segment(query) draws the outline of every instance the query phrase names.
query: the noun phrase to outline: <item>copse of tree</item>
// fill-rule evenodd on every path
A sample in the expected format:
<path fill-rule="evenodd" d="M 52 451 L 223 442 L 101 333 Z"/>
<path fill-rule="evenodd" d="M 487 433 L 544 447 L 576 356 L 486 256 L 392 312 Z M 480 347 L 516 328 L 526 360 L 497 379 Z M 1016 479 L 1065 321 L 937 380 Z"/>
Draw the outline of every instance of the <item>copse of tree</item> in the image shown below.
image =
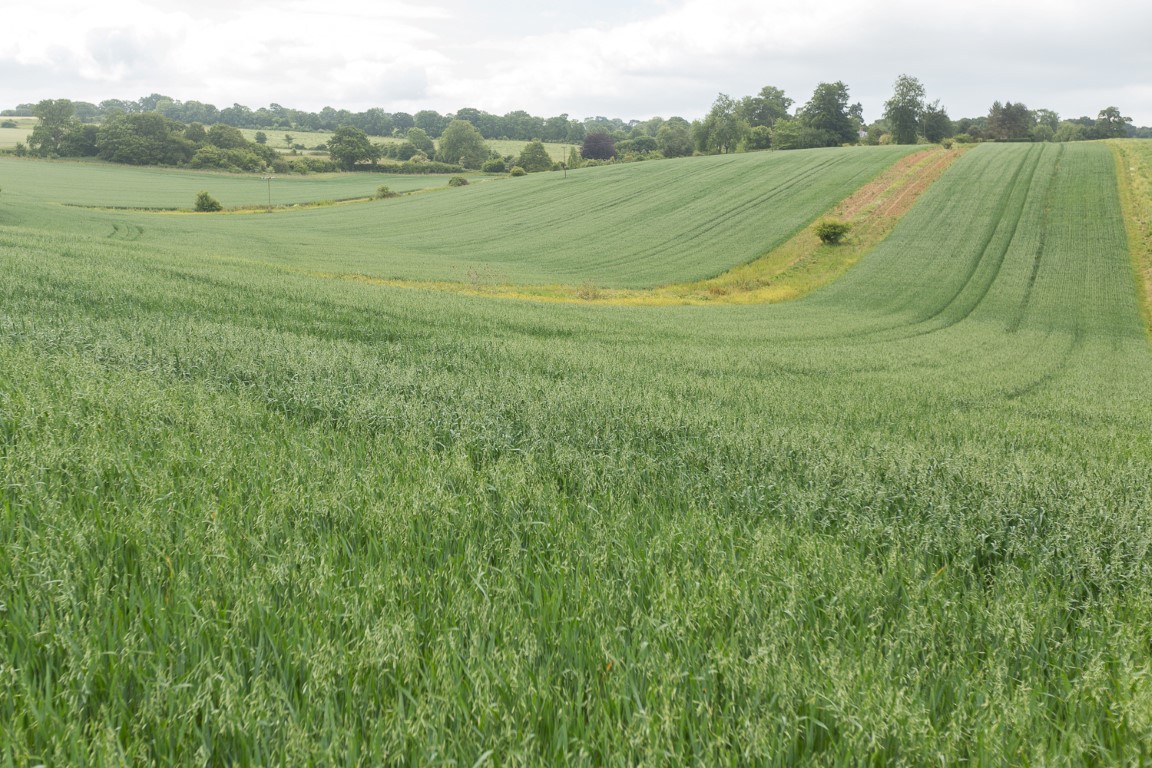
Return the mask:
<path fill-rule="evenodd" d="M 197 150 L 196 146 L 184 136 L 184 126 L 155 112 L 143 113 L 121 113 L 110 116 L 98 130 L 98 157 L 111 162 L 139 165 L 180 165 L 188 162 Z"/>
<path fill-rule="evenodd" d="M 581 157 L 586 160 L 609 160 L 615 158 L 617 154 L 615 140 L 610 134 L 602 132 L 587 133 L 581 148 Z"/>
<path fill-rule="evenodd" d="M 1031 139 L 1031 131 L 1035 123 L 1033 115 L 1026 105 L 1020 102 L 1014 103 L 1010 102 L 1002 103 L 997 99 L 990 108 L 984 133 L 986 138 L 1000 141 L 1027 140 Z"/>

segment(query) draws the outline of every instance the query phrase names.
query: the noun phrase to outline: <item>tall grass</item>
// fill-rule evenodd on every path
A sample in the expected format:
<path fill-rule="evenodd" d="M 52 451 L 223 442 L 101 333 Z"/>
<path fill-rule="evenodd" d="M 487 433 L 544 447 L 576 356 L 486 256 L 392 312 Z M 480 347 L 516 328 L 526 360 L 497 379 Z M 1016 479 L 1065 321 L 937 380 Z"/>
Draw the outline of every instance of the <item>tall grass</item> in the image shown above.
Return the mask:
<path fill-rule="evenodd" d="M 0 755 L 11 764 L 145 763 L 376 764 L 1137 764 L 1152 758 L 1152 605 L 1150 391 L 1152 370 L 1137 308 L 1110 156 L 1103 146 L 984 146 L 961 158 L 882 245 L 839 282 L 796 304 L 759 307 L 633 309 L 508 303 L 313 279 L 237 260 L 205 263 L 192 242 L 164 246 L 0 224 Z"/>

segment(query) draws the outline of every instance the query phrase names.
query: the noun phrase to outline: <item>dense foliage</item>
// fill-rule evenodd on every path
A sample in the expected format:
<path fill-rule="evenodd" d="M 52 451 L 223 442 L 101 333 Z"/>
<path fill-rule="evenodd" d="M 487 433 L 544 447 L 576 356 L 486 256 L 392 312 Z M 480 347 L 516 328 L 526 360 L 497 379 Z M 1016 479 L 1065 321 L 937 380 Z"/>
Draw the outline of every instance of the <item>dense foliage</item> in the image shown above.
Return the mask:
<path fill-rule="evenodd" d="M 581 157 L 586 160 L 608 160 L 616 157 L 617 153 L 614 138 L 609 134 L 601 132 L 587 134 L 584 140 L 581 150 Z"/>
<path fill-rule="evenodd" d="M 921 128 L 921 123 L 925 110 L 925 89 L 918 79 L 907 75 L 900 75 L 896 81 L 893 95 L 884 103 L 884 117 L 892 134 L 893 142 L 900 144 L 915 144 Z"/>

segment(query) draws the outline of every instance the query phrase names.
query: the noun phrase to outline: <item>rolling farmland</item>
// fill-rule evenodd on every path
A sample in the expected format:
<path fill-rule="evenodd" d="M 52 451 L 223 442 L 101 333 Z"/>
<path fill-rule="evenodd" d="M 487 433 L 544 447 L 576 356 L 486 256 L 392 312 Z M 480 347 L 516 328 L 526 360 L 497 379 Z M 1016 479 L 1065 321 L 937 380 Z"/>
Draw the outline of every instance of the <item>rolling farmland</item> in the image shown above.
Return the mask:
<path fill-rule="evenodd" d="M 217 216 L 193 217 L 126 211 L 93 211 L 54 220 L 52 225 L 88 235 L 105 236 L 117 225 L 142 230 L 148 246 L 188 254 L 244 259 L 296 269 L 422 280 L 466 280 L 471 273 L 491 282 L 538 283 L 594 283 L 605 286 L 645 287 L 675 280 L 696 280 L 751 260 L 788 238 L 852 190 L 915 147 L 885 147 L 864 151 L 838 149 L 807 153 L 756 153 L 586 169 L 567 174 L 547 173 L 495 180 L 425 196 L 408 196 L 365 205 L 287 211 L 253 217 Z M 56 193 L 69 202 L 108 206 L 132 205 L 146 198 L 191 206 L 197 189 L 244 187 L 245 200 L 260 204 L 265 184 L 254 177 L 188 174 L 177 178 L 180 193 L 138 193 L 120 181 Z M 309 177 L 272 182 L 277 200 L 303 201 L 312 188 Z M 354 183 L 367 196 L 390 177 L 354 173 L 352 181 L 332 181 L 347 189 Z M 418 177 L 416 183 L 444 187 L 447 179 Z M 28 220 L 45 215 L 45 208 L 32 208 Z M 228 205 L 235 199 L 221 192 L 215 196 Z"/>
<path fill-rule="evenodd" d="M 774 305 L 647 308 L 501 301 L 318 277 L 308 271 L 441 279 L 467 268 L 497 271 L 508 279 L 644 286 L 715 274 L 779 244 L 901 156 L 894 147 L 701 158 L 515 179 L 359 205 L 261 215 L 191 216 L 70 208 L 0 184 L 0 751 L 5 763 L 530 764 L 1139 764 L 1152 758 L 1152 364 L 1110 148 L 1089 143 L 983 145 L 959 157 L 882 242 L 839 280 L 799 301 Z M 115 221 L 141 227 L 139 238 L 109 237 Z"/>

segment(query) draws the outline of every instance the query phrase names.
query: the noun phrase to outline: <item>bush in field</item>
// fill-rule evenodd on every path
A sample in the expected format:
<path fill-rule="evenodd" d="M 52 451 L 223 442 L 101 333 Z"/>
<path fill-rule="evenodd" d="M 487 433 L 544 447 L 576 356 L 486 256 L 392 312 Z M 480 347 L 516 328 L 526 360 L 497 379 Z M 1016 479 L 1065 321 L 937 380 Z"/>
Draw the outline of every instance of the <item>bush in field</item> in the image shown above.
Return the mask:
<path fill-rule="evenodd" d="M 215 199 L 206 191 L 202 191 L 197 194 L 194 209 L 198 212 L 216 212 L 221 211 L 223 207 L 220 202 Z"/>
<path fill-rule="evenodd" d="M 849 223 L 830 219 L 826 219 L 816 224 L 814 228 L 815 233 L 823 243 L 832 245 L 839 244 L 843 239 L 852 226 Z"/>
<path fill-rule="evenodd" d="M 508 169 L 503 159 L 499 158 L 492 158 L 483 163 L 482 167 L 482 171 L 486 173 L 505 173 Z"/>
<path fill-rule="evenodd" d="M 385 199 L 399 196 L 397 192 L 393 191 L 386 185 L 382 185 L 377 188 L 375 195 L 376 199 Z"/>
<path fill-rule="evenodd" d="M 510 175 L 515 177 L 527 175 L 527 171 L 522 167 L 517 165 L 512 167 L 510 171 Z"/>
<path fill-rule="evenodd" d="M 459 176 L 455 176 L 449 180 L 448 185 L 452 187 L 459 187 L 468 185 L 469 181 L 465 178 Z"/>

